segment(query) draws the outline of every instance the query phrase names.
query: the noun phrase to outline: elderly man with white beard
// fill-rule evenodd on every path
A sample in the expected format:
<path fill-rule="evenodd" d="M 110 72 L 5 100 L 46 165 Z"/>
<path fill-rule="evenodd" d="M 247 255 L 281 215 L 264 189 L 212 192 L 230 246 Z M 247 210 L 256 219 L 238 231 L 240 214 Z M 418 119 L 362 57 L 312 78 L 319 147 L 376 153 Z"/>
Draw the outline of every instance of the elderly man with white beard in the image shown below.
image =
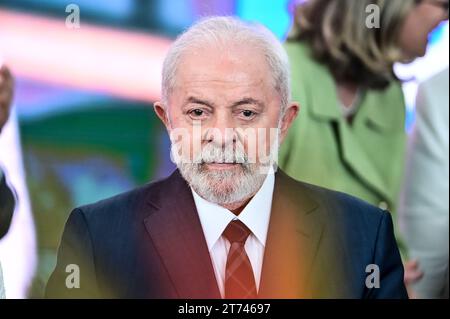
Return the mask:
<path fill-rule="evenodd" d="M 390 214 L 352 197 L 293 180 L 276 167 L 277 150 L 299 110 L 299 105 L 290 100 L 289 62 L 283 47 L 269 31 L 261 26 L 249 25 L 231 17 L 213 17 L 201 20 L 176 39 L 167 54 L 162 71 L 162 99 L 154 104 L 155 111 L 166 127 L 172 142 L 172 157 L 178 168 L 171 176 L 109 199 L 75 209 L 68 219 L 59 249 L 57 265 L 48 283 L 46 295 L 51 298 L 240 298 L 407 298 L 403 282 L 403 268 L 394 238 Z"/>

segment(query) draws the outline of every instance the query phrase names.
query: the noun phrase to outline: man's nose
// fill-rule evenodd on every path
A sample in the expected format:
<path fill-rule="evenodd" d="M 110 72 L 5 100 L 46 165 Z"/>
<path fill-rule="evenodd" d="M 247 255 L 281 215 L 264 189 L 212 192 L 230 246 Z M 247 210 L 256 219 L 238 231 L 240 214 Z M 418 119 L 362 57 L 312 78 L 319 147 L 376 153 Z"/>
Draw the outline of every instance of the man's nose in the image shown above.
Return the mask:
<path fill-rule="evenodd" d="M 208 127 L 206 131 L 206 141 L 219 144 L 223 146 L 236 142 L 236 133 L 233 121 L 229 117 L 222 115 L 224 116 L 217 116 L 215 120 L 212 124 L 212 126 Z"/>

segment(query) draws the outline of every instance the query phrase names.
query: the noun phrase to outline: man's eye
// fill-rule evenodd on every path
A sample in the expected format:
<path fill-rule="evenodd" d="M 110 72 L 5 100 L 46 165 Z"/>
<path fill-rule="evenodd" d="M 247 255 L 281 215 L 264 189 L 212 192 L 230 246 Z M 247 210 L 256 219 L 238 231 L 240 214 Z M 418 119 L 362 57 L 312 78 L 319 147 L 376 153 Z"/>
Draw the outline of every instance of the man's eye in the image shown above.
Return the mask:
<path fill-rule="evenodd" d="M 199 117 L 203 115 L 204 113 L 204 111 L 200 109 L 195 109 L 191 111 L 190 114 L 194 116 Z"/>
<path fill-rule="evenodd" d="M 254 116 L 255 114 L 255 112 L 249 110 L 245 110 L 241 112 L 243 113 L 242 114 L 243 116 L 248 118 Z"/>

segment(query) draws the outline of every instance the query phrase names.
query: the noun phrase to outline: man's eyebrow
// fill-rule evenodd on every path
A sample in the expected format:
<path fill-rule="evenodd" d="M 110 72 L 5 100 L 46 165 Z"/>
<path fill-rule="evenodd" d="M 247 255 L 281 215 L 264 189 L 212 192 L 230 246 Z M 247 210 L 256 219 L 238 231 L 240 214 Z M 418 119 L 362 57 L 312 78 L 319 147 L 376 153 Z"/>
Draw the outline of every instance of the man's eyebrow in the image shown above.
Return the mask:
<path fill-rule="evenodd" d="M 251 104 L 256 105 L 262 108 L 264 107 L 264 103 L 263 102 L 253 98 L 244 98 L 232 104 L 231 107 L 235 107 L 243 105 Z"/>
<path fill-rule="evenodd" d="M 202 100 L 202 99 L 191 96 L 187 99 L 187 103 L 185 104 L 189 103 L 198 104 L 210 107 L 212 107 L 214 106 L 213 103 L 206 100 Z"/>

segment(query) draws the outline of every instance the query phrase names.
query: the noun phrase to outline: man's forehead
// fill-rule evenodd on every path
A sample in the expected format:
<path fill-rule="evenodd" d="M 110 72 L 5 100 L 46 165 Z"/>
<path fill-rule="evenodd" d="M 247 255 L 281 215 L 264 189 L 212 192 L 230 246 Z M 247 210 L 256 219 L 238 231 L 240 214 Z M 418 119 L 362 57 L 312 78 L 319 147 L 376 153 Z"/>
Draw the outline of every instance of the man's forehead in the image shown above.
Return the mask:
<path fill-rule="evenodd" d="M 185 104 L 197 100 L 220 101 L 226 103 L 230 103 L 245 98 L 252 98 L 256 100 L 264 100 L 270 88 L 261 80 L 257 81 L 245 80 L 240 81 L 206 80 L 181 80 L 179 83 L 175 84 L 174 91 L 178 97 L 182 99 Z"/>
<path fill-rule="evenodd" d="M 254 77 L 243 74 L 240 76 L 236 76 L 232 74 L 224 75 L 213 75 L 209 76 L 204 74 L 196 75 L 193 74 L 185 77 L 180 76 L 175 87 L 183 88 L 192 92 L 198 91 L 200 93 L 206 89 L 236 90 L 241 90 L 245 91 L 254 89 L 258 90 L 266 84 L 263 77 Z"/>
<path fill-rule="evenodd" d="M 247 75 L 257 75 L 269 71 L 267 63 L 263 54 L 254 48 L 247 48 L 245 47 L 240 50 L 236 48 L 205 47 L 204 49 L 189 50 L 182 55 L 178 67 L 178 72 L 182 74 L 186 74 L 198 77 L 200 79 L 207 77 L 218 77 L 222 78 L 235 77 L 240 78 Z"/>

